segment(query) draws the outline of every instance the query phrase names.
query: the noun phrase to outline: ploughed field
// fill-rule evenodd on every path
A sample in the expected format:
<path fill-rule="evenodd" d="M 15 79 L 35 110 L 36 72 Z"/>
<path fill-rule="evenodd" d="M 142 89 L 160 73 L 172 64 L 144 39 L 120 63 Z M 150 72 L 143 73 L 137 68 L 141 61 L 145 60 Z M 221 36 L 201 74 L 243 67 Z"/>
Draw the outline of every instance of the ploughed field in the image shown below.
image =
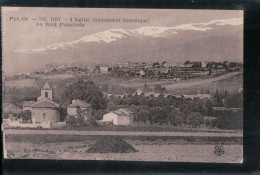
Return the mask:
<path fill-rule="evenodd" d="M 234 81 L 239 83 L 234 86 L 241 85 L 242 87 L 242 73 L 240 72 L 232 72 L 223 75 L 211 78 L 204 78 L 206 79 L 200 78 L 192 79 L 178 82 L 174 82 L 171 80 L 149 81 L 145 81 L 145 79 L 143 79 L 143 82 L 128 81 L 124 83 L 125 82 L 120 82 L 119 85 L 126 87 L 140 88 L 144 86 L 144 84 L 146 84 L 152 86 L 156 85 L 160 85 L 164 87 L 168 90 L 179 89 L 191 87 L 200 87 L 200 86 L 204 87 L 205 85 L 209 86 L 211 84 L 222 86 L 220 85 L 224 83 L 222 82 L 226 80 L 229 81 L 227 82 Z M 240 78 L 233 80 L 234 79 L 231 80 L 232 76 L 233 78 L 234 76 L 238 76 Z M 218 83 L 213 83 L 215 82 L 220 82 Z"/>
<path fill-rule="evenodd" d="M 197 162 L 222 162 L 238 163 L 243 161 L 243 141 L 242 137 L 207 137 L 159 136 L 123 136 L 119 138 L 125 143 L 123 144 L 129 144 L 136 151 L 132 151 L 124 153 L 120 153 L 120 144 L 117 152 L 104 153 L 104 150 L 112 145 L 108 144 L 99 146 L 100 151 L 93 152 L 89 151 L 95 144 L 100 143 L 98 140 L 108 137 L 114 138 L 119 136 L 103 136 L 69 135 L 45 135 L 5 135 L 5 148 L 4 153 L 5 158 L 16 159 L 62 159 L 85 160 L 108 160 L 151 161 Z M 222 150 L 224 150 L 221 155 L 217 155 L 218 152 L 214 153 L 216 145 L 223 145 Z"/>

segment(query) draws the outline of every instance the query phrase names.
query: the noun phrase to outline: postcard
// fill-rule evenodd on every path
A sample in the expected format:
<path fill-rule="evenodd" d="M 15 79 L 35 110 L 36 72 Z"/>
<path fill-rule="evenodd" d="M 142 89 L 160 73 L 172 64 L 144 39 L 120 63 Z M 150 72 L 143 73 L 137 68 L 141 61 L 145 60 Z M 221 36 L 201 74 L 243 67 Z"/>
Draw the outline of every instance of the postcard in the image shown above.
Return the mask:
<path fill-rule="evenodd" d="M 2 7 L 2 83 L 3 89 L 2 110 L 4 142 L 4 159 L 44 159 L 67 160 L 100 160 L 174 162 L 190 162 L 243 163 L 243 26 L 244 10 L 204 10 L 174 9 L 131 9 L 109 8 L 57 8 L 35 7 Z"/>

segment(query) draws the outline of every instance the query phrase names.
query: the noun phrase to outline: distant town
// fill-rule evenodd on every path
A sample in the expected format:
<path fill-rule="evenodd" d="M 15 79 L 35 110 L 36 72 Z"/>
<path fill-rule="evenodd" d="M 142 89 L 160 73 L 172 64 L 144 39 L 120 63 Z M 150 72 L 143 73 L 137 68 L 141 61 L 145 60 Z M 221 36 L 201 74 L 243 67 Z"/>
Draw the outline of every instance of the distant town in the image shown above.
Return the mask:
<path fill-rule="evenodd" d="M 186 61 L 183 63 L 179 63 L 163 61 L 164 62 L 155 62 L 151 63 L 141 62 L 129 62 L 113 64 L 89 64 L 85 62 L 77 62 L 65 64 L 60 64 L 54 63 L 45 65 L 44 69 L 33 72 L 30 72 L 22 74 L 18 74 L 13 76 L 4 76 L 5 80 L 14 80 L 22 78 L 36 78 L 42 75 L 65 74 L 79 74 L 87 75 L 110 74 L 119 77 L 129 77 L 152 78 L 169 79 L 173 79 L 173 81 L 177 81 L 203 77 L 210 76 L 217 76 L 222 75 L 228 72 L 237 71 L 241 70 L 244 65 L 240 62 L 230 62 L 226 61 L 220 62 L 196 61 Z"/>

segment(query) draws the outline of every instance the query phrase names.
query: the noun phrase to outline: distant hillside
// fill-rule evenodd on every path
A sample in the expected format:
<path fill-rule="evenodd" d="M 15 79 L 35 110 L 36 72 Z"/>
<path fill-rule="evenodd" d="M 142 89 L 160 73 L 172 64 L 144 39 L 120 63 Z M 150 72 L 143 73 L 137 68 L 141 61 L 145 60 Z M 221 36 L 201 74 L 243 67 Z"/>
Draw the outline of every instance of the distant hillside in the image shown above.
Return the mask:
<path fill-rule="evenodd" d="M 7 54 L 9 59 L 4 60 L 4 69 L 12 72 L 26 72 L 39 69 L 42 66 L 49 63 L 65 63 L 79 61 L 85 61 L 95 63 L 112 63 L 132 61 L 142 61 L 146 62 L 161 61 L 168 61 L 183 62 L 186 60 L 197 60 L 220 61 L 228 60 L 233 61 L 243 61 L 243 41 L 241 24 L 237 25 L 236 21 L 231 25 L 214 22 L 203 24 L 189 24 L 172 27 L 142 27 L 134 30 L 120 29 L 111 29 L 90 35 L 84 36 L 75 41 L 53 44 L 39 48 L 35 48 L 31 50 L 17 51 Z"/>

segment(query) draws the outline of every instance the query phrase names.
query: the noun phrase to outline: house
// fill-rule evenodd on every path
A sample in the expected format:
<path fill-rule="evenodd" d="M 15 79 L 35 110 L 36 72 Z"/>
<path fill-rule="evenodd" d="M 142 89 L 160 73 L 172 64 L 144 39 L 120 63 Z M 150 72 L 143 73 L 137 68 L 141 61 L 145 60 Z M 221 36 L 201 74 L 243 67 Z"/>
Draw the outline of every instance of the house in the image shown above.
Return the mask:
<path fill-rule="evenodd" d="M 203 117 L 204 121 L 204 126 L 206 127 L 213 128 L 211 127 L 216 127 L 216 123 L 217 117 L 209 116 L 205 116 Z"/>
<path fill-rule="evenodd" d="M 110 112 L 104 115 L 103 118 L 102 122 L 111 122 L 115 125 L 132 125 L 133 123 L 133 112 L 127 109 L 123 108 L 119 109 L 115 111 Z"/>
<path fill-rule="evenodd" d="M 59 104 L 53 101 L 52 100 L 53 92 L 52 94 L 52 89 L 49 84 L 47 81 L 41 90 L 41 96 L 39 97 L 37 97 L 37 101 L 24 101 L 23 104 L 23 109 L 26 110 L 30 110 L 32 115 L 32 122 L 35 123 L 40 123 L 44 122 L 48 123 L 55 123 L 59 122 L 60 117 Z"/>
<path fill-rule="evenodd" d="M 77 116 L 77 110 L 79 107 L 81 111 L 84 111 L 84 120 L 87 120 L 90 116 L 91 118 L 91 105 L 83 101 L 79 100 L 72 100 L 72 104 L 68 105 L 67 108 L 67 114 L 73 116 Z"/>
<path fill-rule="evenodd" d="M 3 110 L 4 118 L 8 118 L 14 116 L 12 115 L 16 115 L 19 114 L 22 110 L 18 107 L 12 104 L 8 103 L 4 103 L 3 106 Z"/>
<path fill-rule="evenodd" d="M 132 94 L 134 95 L 140 95 L 144 92 L 140 89 L 137 89 L 139 90 L 135 90 L 137 91 Z"/>
<path fill-rule="evenodd" d="M 204 68 L 206 68 L 208 63 L 207 61 L 202 61 L 201 63 L 201 67 Z"/>
<path fill-rule="evenodd" d="M 211 97 L 211 95 L 209 94 L 195 94 L 193 95 L 183 95 L 184 97 L 185 98 L 194 100 L 192 99 L 196 98 L 203 99 L 207 98 L 210 99 Z"/>
<path fill-rule="evenodd" d="M 140 73 L 140 77 L 144 77 L 145 75 L 145 71 L 144 70 L 140 70 L 139 75 Z"/>
<path fill-rule="evenodd" d="M 173 67 L 177 67 L 179 65 L 177 63 L 173 62 L 164 62 L 163 66 L 166 68 Z"/>
<path fill-rule="evenodd" d="M 100 72 L 103 73 L 107 73 L 109 69 L 109 66 L 104 64 L 100 65 L 99 64 Z"/>
<path fill-rule="evenodd" d="M 23 104 L 23 109 L 24 111 L 27 110 L 31 111 L 33 109 L 31 108 L 33 103 L 35 103 L 35 101 L 24 101 Z"/>
<path fill-rule="evenodd" d="M 225 111 L 238 112 L 242 111 L 242 108 L 234 108 L 220 107 L 213 107 L 211 108 L 215 111 Z"/>

